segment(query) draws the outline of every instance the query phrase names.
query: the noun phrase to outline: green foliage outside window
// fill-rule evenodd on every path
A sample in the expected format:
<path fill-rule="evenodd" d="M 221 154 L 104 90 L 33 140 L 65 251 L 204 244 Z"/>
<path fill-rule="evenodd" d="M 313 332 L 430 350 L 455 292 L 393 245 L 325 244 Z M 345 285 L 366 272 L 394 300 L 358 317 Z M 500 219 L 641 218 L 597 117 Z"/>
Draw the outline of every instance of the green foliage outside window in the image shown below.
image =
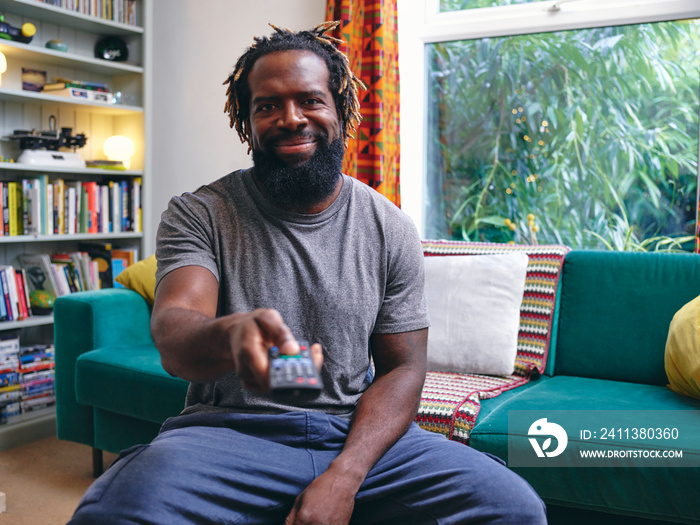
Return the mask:
<path fill-rule="evenodd" d="M 562 243 L 577 248 L 631 250 L 693 250 L 697 185 L 700 40 L 699 21 L 680 21 L 432 44 L 428 46 L 428 169 L 427 236 L 494 242 L 539 243 Z"/>

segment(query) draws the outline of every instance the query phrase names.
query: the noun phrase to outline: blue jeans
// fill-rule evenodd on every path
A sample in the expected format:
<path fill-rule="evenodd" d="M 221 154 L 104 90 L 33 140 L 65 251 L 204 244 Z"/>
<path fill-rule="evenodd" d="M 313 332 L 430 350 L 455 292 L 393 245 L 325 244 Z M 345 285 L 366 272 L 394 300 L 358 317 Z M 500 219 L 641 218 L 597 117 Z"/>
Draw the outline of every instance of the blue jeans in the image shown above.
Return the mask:
<path fill-rule="evenodd" d="M 118 459 L 86 492 L 70 524 L 99 523 L 179 524 L 236 523 L 282 524 L 297 495 L 325 470 L 342 449 L 349 429 L 348 420 L 319 413 L 293 412 L 279 415 L 261 415 L 226 413 L 204 413 L 169 418 L 152 444 L 133 447 L 123 452 Z M 408 431 L 379 461 L 369 473 L 357 495 L 351 523 L 364 524 L 455 523 L 546 523 L 544 505 L 532 488 L 521 478 L 506 468 L 500 460 L 421 429 L 414 422 Z"/>

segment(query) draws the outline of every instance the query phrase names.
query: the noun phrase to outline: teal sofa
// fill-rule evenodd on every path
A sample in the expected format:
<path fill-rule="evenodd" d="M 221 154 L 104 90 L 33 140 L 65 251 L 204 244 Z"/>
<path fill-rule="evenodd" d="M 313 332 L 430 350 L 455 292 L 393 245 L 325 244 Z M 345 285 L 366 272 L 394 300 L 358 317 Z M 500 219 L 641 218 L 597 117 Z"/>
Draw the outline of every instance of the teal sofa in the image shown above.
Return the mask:
<path fill-rule="evenodd" d="M 559 280 L 546 369 L 523 385 L 481 402 L 480 412 L 469 437 L 469 445 L 515 463 L 508 444 L 519 431 L 509 428 L 509 416 L 527 411 L 545 416 L 553 411 L 566 411 L 574 417 L 580 411 L 615 411 L 615 428 L 636 428 L 650 424 L 639 417 L 667 412 L 677 418 L 683 435 L 674 445 L 683 447 L 684 459 L 700 458 L 700 402 L 669 391 L 664 368 L 664 351 L 670 320 L 682 306 L 700 294 L 700 256 L 681 254 L 622 253 L 573 250 L 566 255 Z M 55 306 L 57 437 L 93 446 L 95 474 L 101 471 L 101 450 L 114 452 L 153 439 L 164 419 L 180 413 L 188 384 L 165 373 L 149 333 L 150 308 L 143 298 L 131 290 L 115 289 L 72 294 L 58 299 Z M 700 523 L 700 502 L 697 493 L 700 482 L 700 468 L 650 467 L 643 463 L 622 466 L 585 467 L 579 466 L 511 466 L 529 481 L 548 505 L 551 523 L 692 523 Z M 589 439 L 585 442 L 604 449 L 608 446 L 639 448 L 640 442 L 622 437 L 614 440 Z M 568 447 L 581 446 L 583 440 L 571 435 Z M 653 444 L 658 449 L 674 444 L 666 440 Z M 528 443 L 528 435 L 521 433 L 519 442 Z"/>

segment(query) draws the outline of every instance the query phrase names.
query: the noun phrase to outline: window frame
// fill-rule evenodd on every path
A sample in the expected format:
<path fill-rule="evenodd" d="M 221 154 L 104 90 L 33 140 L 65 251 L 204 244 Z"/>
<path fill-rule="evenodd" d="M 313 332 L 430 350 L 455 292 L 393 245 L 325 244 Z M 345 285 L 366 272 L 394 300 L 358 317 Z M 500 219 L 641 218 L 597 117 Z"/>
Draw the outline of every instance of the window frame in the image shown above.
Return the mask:
<path fill-rule="evenodd" d="M 695 0 L 566 0 L 553 0 L 524 4 L 439 13 L 439 0 L 397 0 L 398 17 L 399 65 L 401 84 L 400 144 L 401 148 L 401 196 L 402 208 L 412 219 L 421 235 L 425 233 L 424 206 L 427 166 L 427 146 L 426 125 L 427 119 L 425 47 L 431 43 L 611 26 L 667 21 L 700 17 L 700 4 Z M 698 168 L 700 176 L 700 129 L 698 129 Z M 697 205 L 700 205 L 700 182 L 698 188 Z"/>

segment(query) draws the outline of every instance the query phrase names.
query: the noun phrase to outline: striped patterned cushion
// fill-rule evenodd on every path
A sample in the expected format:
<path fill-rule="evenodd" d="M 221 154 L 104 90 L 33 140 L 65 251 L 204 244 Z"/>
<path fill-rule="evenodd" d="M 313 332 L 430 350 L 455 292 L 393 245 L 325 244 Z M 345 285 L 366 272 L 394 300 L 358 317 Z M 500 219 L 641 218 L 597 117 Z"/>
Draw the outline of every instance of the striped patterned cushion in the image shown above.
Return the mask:
<path fill-rule="evenodd" d="M 416 420 L 422 428 L 440 433 L 453 440 L 468 443 L 469 434 L 474 426 L 480 409 L 480 400 L 495 397 L 508 390 L 526 384 L 536 369 L 540 374 L 544 372 L 550 340 L 550 333 L 555 304 L 559 276 L 568 247 L 557 245 L 543 245 L 539 246 L 464 242 L 460 241 L 423 241 L 424 256 L 497 254 L 517 251 L 526 253 L 529 257 L 523 301 L 521 309 L 515 372 L 508 376 L 490 376 L 428 371 Z"/>

